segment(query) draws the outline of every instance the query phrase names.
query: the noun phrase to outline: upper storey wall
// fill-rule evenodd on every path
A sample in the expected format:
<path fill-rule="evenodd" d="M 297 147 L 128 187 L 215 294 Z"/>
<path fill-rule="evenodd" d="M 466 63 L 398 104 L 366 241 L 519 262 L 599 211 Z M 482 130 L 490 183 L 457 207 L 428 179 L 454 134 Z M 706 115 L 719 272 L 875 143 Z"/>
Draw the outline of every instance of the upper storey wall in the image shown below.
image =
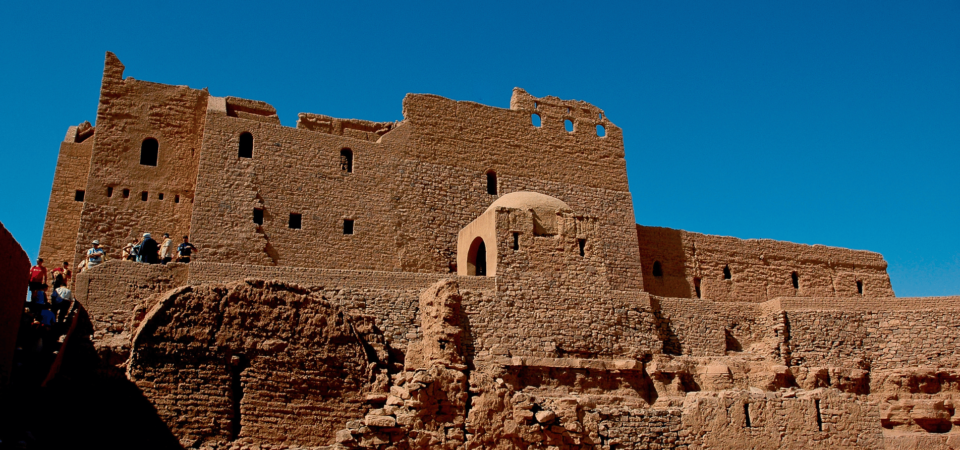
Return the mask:
<path fill-rule="evenodd" d="M 511 109 L 496 108 L 471 102 L 455 101 L 434 95 L 410 94 L 403 101 L 405 125 L 412 128 L 409 133 L 411 140 L 403 148 L 407 157 L 425 162 L 456 166 L 482 171 L 493 170 L 499 175 L 511 175 L 619 191 L 628 191 L 622 132 L 603 115 L 601 110 L 583 101 L 563 101 L 552 97 L 536 98 L 516 87 L 511 102 Z M 605 137 L 598 137 L 596 127 L 600 123 L 605 129 Z M 566 132 L 564 120 L 573 121 L 573 132 Z M 538 127 L 534 125 L 531 117 L 538 114 L 542 124 Z"/>
<path fill-rule="evenodd" d="M 812 296 L 819 297 L 894 297 L 884 258 L 878 253 L 814 245 L 806 245 L 765 239 L 757 240 L 744 240 L 731 237 L 715 236 L 657 227 L 636 226 L 643 271 L 643 288 L 651 294 L 668 297 L 703 298 L 718 302 L 761 302 L 778 297 Z M 658 261 L 663 275 L 655 276 L 652 271 Z M 793 273 L 797 274 L 797 288 L 793 283 Z M 725 273 L 725 268 L 729 269 L 729 279 Z M 858 281 L 863 292 L 858 292 Z M 697 283 L 701 292 L 697 296 Z"/>
<path fill-rule="evenodd" d="M 167 232 L 174 236 L 188 234 L 205 112 L 208 95 L 207 91 L 122 78 L 124 67 L 113 53 L 107 53 L 97 118 L 97 125 L 76 251 L 78 260 L 93 239 L 99 239 L 110 257 L 118 257 L 124 244 L 147 232 L 158 234 Z M 156 139 L 158 150 L 155 165 L 141 164 L 141 148 L 145 139 Z"/>
<path fill-rule="evenodd" d="M 90 162 L 94 141 L 94 128 L 87 122 L 79 126 L 70 126 L 66 136 L 61 144 L 47 213 L 45 221 L 39 255 L 51 267 L 60 266 L 63 261 L 73 263 L 81 214 L 86 195 Z"/>

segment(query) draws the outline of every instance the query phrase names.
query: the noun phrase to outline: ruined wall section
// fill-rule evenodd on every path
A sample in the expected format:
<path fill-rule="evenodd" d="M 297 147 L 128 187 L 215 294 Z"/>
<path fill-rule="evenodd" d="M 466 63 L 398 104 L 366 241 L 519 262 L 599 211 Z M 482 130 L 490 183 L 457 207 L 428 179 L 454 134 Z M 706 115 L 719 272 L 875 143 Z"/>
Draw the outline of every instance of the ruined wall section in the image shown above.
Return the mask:
<path fill-rule="evenodd" d="M 849 298 L 782 298 L 775 301 L 786 314 L 789 325 L 789 342 L 792 365 L 816 367 L 843 367 L 877 371 L 919 366 L 940 367 L 960 367 L 960 359 L 953 350 L 960 342 L 960 297 L 895 298 L 862 299 Z"/>
<path fill-rule="evenodd" d="M 99 239 L 109 257 L 118 258 L 124 244 L 138 238 L 145 232 L 152 232 L 156 238 L 166 231 L 175 237 L 189 233 L 204 117 L 208 95 L 207 91 L 122 78 L 124 67 L 113 53 L 107 53 L 97 118 L 97 126 L 76 249 L 76 257 L 79 262 L 93 239 Z M 158 143 L 158 154 L 155 166 L 141 164 L 141 147 L 145 139 L 155 139 Z"/>
<path fill-rule="evenodd" d="M 764 239 L 759 240 L 707 235 L 672 229 L 637 225 L 636 230 L 640 246 L 639 252 L 643 269 L 643 289 L 653 294 L 668 297 L 698 298 L 697 291 L 699 285 L 700 297 L 718 302 L 763 302 L 780 296 L 847 297 L 894 297 L 887 270 L 887 264 L 879 253 L 815 245 L 807 245 Z M 660 262 L 662 275 L 654 276 L 654 264 Z M 792 272 L 797 274 L 797 289 L 793 286 Z M 729 269 L 730 279 L 726 278 L 725 268 Z M 859 280 L 862 294 L 857 290 Z"/>
<path fill-rule="evenodd" d="M 627 182 L 621 130 L 604 118 L 600 119 L 601 110 L 582 102 L 566 101 L 550 98 L 538 99 L 516 88 L 510 110 L 464 102 L 459 102 L 432 95 L 408 95 L 404 100 L 404 122 L 381 139 L 381 143 L 393 145 L 418 166 L 398 185 L 405 190 L 407 181 L 416 192 L 410 192 L 404 202 L 409 208 L 404 214 L 405 235 L 417 236 L 415 227 L 429 229 L 441 226 L 440 235 L 449 236 L 449 242 L 423 242 L 437 253 L 455 250 L 457 231 L 477 217 L 500 195 L 523 190 L 539 192 L 562 200 L 579 213 L 603 218 L 607 242 L 608 263 L 612 268 L 609 281 L 620 289 L 638 289 L 642 284 L 638 258 L 632 243 L 635 235 L 632 203 Z M 490 170 L 497 175 L 497 195 L 487 195 L 487 174 Z M 448 221 L 453 232 L 445 233 L 448 220 L 437 214 L 438 209 L 445 215 L 457 214 L 471 217 Z M 430 270 L 432 261 L 416 261 L 419 270 Z M 530 120 L 533 113 L 541 116 L 541 127 L 534 126 Z M 566 118 L 574 122 L 574 130 L 568 133 L 564 128 Z M 605 137 L 597 136 L 596 124 L 605 126 Z M 446 264 L 433 265 L 434 270 L 445 268 Z M 409 219 L 423 216 L 427 222 Z"/>
<path fill-rule="evenodd" d="M 777 331 L 778 322 L 755 303 L 733 302 L 718 303 L 706 300 L 658 297 L 652 296 L 652 306 L 657 316 L 658 332 L 663 341 L 664 353 L 674 355 L 703 356 L 720 356 L 744 352 L 767 356 L 775 356 L 781 340 Z"/>
<path fill-rule="evenodd" d="M 0 222 L 0 286 L 4 287 L 0 291 L 0 387 L 5 386 L 9 380 L 17 339 L 21 316 L 27 295 L 28 273 L 31 265 L 27 255 L 9 231 Z"/>
<path fill-rule="evenodd" d="M 43 231 L 39 254 L 46 262 L 49 267 L 59 267 L 64 260 L 73 265 L 82 208 L 85 200 L 95 129 L 88 121 L 78 126 L 69 126 L 65 139 L 61 144 Z"/>

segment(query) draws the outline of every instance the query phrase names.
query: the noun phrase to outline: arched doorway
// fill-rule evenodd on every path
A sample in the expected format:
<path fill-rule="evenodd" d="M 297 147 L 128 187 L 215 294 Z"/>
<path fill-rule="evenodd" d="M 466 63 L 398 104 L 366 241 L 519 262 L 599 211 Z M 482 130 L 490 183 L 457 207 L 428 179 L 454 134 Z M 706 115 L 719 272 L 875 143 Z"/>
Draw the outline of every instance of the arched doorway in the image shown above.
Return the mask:
<path fill-rule="evenodd" d="M 486 249 L 485 244 L 482 238 L 476 237 L 471 243 L 468 254 L 468 259 L 467 274 L 474 276 L 486 276 L 487 272 L 486 259 Z"/>

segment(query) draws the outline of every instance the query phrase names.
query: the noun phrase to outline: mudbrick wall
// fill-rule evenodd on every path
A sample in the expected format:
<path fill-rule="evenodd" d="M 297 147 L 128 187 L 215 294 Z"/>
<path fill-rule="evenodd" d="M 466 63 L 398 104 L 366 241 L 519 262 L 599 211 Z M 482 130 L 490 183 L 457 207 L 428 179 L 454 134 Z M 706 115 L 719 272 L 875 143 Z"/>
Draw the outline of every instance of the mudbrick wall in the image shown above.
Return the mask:
<path fill-rule="evenodd" d="M 731 237 L 713 236 L 666 228 L 638 226 L 637 231 L 643 275 L 643 289 L 653 294 L 668 297 L 702 298 L 717 301 L 763 302 L 778 297 L 890 297 L 894 295 L 886 270 L 887 265 L 880 254 L 818 245 L 813 246 L 765 239 L 744 240 Z M 659 266 L 658 274 L 654 274 L 655 266 Z"/>
<path fill-rule="evenodd" d="M 8 383 L 16 345 L 20 321 L 20 316 L 23 311 L 27 290 L 28 273 L 31 265 L 26 253 L 6 228 L 0 222 L 0 288 L 0 333 L 0 388 Z"/>
<path fill-rule="evenodd" d="M 73 264 L 76 250 L 76 246 L 82 208 L 86 197 L 87 182 L 94 139 L 95 128 L 86 122 L 78 126 L 69 127 L 65 139 L 61 144 L 55 172 L 39 255 L 44 258 L 47 265 L 51 267 L 59 267 L 65 260 Z"/>

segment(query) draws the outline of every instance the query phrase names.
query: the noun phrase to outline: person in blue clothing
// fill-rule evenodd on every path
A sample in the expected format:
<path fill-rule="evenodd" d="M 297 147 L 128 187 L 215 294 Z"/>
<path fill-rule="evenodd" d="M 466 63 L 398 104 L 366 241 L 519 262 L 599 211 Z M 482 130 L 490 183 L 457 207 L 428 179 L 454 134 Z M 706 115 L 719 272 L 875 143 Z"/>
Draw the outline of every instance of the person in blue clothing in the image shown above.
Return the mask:
<path fill-rule="evenodd" d="M 179 245 L 177 249 L 178 253 L 178 257 L 177 261 L 184 263 L 189 263 L 191 259 L 192 252 L 199 252 L 200 250 L 193 245 L 194 244 L 189 243 L 188 236 L 183 236 L 183 242 Z"/>
<path fill-rule="evenodd" d="M 140 244 L 139 255 L 138 261 L 149 264 L 155 264 L 159 263 L 159 244 L 152 238 L 150 233 L 144 233 L 143 238 Z"/>
<path fill-rule="evenodd" d="M 33 313 L 35 317 L 39 317 L 41 309 L 48 304 L 47 298 L 46 291 L 48 287 L 46 284 L 41 284 L 35 291 L 31 292 L 30 308 Z"/>

